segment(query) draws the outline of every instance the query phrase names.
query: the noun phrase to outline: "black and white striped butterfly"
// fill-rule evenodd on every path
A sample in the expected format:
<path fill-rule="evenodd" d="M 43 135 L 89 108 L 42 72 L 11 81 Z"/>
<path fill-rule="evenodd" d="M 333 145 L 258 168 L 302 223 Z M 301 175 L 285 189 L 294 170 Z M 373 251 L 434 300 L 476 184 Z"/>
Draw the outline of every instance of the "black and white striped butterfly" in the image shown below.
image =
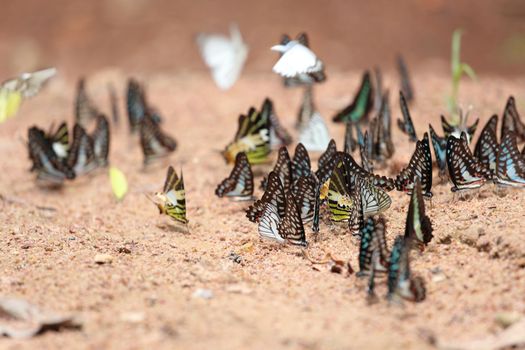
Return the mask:
<path fill-rule="evenodd" d="M 525 187 L 525 159 L 519 151 L 517 143 L 517 138 L 516 134 L 508 129 L 505 129 L 503 137 L 499 146 L 496 163 L 496 177 L 495 179 L 496 183 L 504 186 Z"/>
<path fill-rule="evenodd" d="M 389 261 L 390 263 L 388 273 L 388 299 L 391 301 L 400 302 L 400 298 L 416 302 L 420 302 L 424 300 L 426 295 L 426 291 L 424 281 L 420 276 L 412 276 L 411 273 L 409 257 L 411 248 L 410 244 L 411 243 L 401 236 L 397 236 L 395 240 L 392 249 Z"/>
<path fill-rule="evenodd" d="M 303 177 L 308 176 L 312 174 L 310 158 L 308 152 L 302 143 L 298 143 L 295 149 L 294 154 L 291 165 L 292 173 L 292 179 L 295 183 L 299 178 Z"/>
<path fill-rule="evenodd" d="M 326 149 L 319 158 L 318 163 L 318 167 L 316 172 L 316 176 L 320 183 L 323 184 L 330 179 L 333 170 L 336 164 L 337 160 L 336 161 L 337 147 L 335 142 L 332 138 L 329 143 Z"/>
<path fill-rule="evenodd" d="M 292 185 L 291 190 L 293 194 L 300 212 L 300 214 L 303 224 L 305 224 L 313 220 L 315 214 L 316 196 L 318 192 L 318 184 L 314 174 L 311 173 L 305 176 L 302 176 Z"/>
<path fill-rule="evenodd" d="M 386 223 L 383 217 L 379 216 L 376 220 L 373 216 L 368 218 L 360 229 L 360 234 L 359 265 L 360 270 L 357 275 L 362 276 L 368 275 L 376 271 L 386 272 L 388 268 L 389 251 L 387 247 L 385 234 L 386 230 Z"/>
<path fill-rule="evenodd" d="M 98 109 L 89 96 L 86 90 L 85 83 L 85 79 L 81 78 L 79 81 L 77 87 L 77 94 L 75 104 L 75 117 L 76 123 L 80 124 L 84 128 L 88 126 L 89 122 L 95 119 L 99 114 Z"/>
<path fill-rule="evenodd" d="M 174 138 L 168 135 L 160 128 L 160 125 L 151 115 L 147 114 L 142 117 L 140 124 L 140 141 L 144 157 L 144 165 L 146 166 L 155 160 L 159 158 L 167 156 L 176 149 L 177 143 Z"/>
<path fill-rule="evenodd" d="M 496 170 L 496 165 L 498 149 L 498 143 L 496 134 L 498 118 L 497 115 L 493 115 L 488 121 L 482 130 L 478 140 L 474 152 L 474 156 L 488 169 L 494 174 Z"/>
<path fill-rule="evenodd" d="M 447 138 L 438 136 L 430 123 L 429 125 L 429 130 L 437 165 L 439 170 L 439 177 L 443 179 L 446 178 L 447 174 L 446 152 Z"/>
<path fill-rule="evenodd" d="M 389 191 L 395 188 L 395 183 L 393 179 L 388 178 L 384 176 L 377 175 L 368 172 L 358 165 L 352 156 L 343 152 L 337 152 L 337 154 L 344 163 L 347 169 L 352 182 L 355 182 L 355 177 L 359 177 L 367 180 L 371 184 L 384 190 Z"/>
<path fill-rule="evenodd" d="M 372 154 L 372 137 L 370 137 L 368 131 L 366 131 L 363 139 L 363 143 L 360 147 L 361 165 L 362 168 L 366 171 L 370 173 L 374 172 L 373 171 Z M 374 124 L 375 123 L 371 123 L 371 125 Z"/>
<path fill-rule="evenodd" d="M 288 192 L 285 196 L 284 201 L 285 210 L 284 215 L 279 214 L 278 205 L 275 205 L 272 201 L 267 203 L 259 223 L 258 230 L 261 237 L 274 240 L 280 243 L 290 243 L 294 245 L 307 246 L 307 243 L 304 228 L 295 199 L 292 193 Z M 282 201 L 282 197 L 278 200 Z"/>
<path fill-rule="evenodd" d="M 278 118 L 274 110 L 273 103 L 269 98 L 266 98 L 263 103 L 261 109 L 261 113 L 263 116 L 263 118 L 268 118 L 270 125 L 270 132 L 269 136 L 270 140 L 270 145 L 272 149 L 276 149 L 282 146 L 287 146 L 292 143 L 292 138 L 288 131 L 283 127 Z"/>
<path fill-rule="evenodd" d="M 446 154 L 447 162 L 447 166 L 449 173 L 449 177 L 453 184 L 451 191 L 453 192 L 472 189 L 481 187 L 486 181 L 492 177 L 489 170 L 475 158 L 469 148 L 465 138 L 461 138 L 459 139 L 452 135 L 448 137 Z"/>
<path fill-rule="evenodd" d="M 415 182 L 410 201 L 405 227 L 405 240 L 410 240 L 423 250 L 433 238 L 432 230 L 433 232 L 432 224 L 429 217 L 425 214 L 425 204 L 423 199 L 423 195 L 419 178 L 417 178 Z"/>
<path fill-rule="evenodd" d="M 253 174 L 245 152 L 239 152 L 236 157 L 235 164 L 229 176 L 220 183 L 215 190 L 215 194 L 219 197 L 227 197 L 236 200 L 253 200 L 254 185 Z"/>
<path fill-rule="evenodd" d="M 470 144 L 471 140 L 472 140 L 476 130 L 479 122 L 479 118 L 471 125 L 467 127 L 468 111 L 465 115 L 461 109 L 459 111 L 459 125 L 455 126 L 449 124 L 443 115 L 441 115 L 441 121 L 443 130 L 447 139 L 451 135 L 457 137 L 455 138 L 460 138 L 463 131 L 466 135 L 467 139 L 467 143 Z"/>
<path fill-rule="evenodd" d="M 292 165 L 287 148 L 283 145 L 278 152 L 278 157 L 275 165 L 272 171 L 278 174 L 282 184 L 285 191 L 288 191 L 293 182 L 292 175 Z M 261 182 L 261 188 L 265 191 L 267 183 L 267 178 L 264 178 Z"/>
<path fill-rule="evenodd" d="M 416 147 L 407 167 L 402 170 L 395 180 L 396 190 L 404 192 L 411 194 L 417 177 L 419 178 L 423 187 L 423 195 L 428 198 L 432 198 L 432 161 L 428 133 L 425 132 L 423 139 L 416 142 Z"/>
<path fill-rule="evenodd" d="M 501 129 L 500 138 L 502 138 L 507 130 L 511 132 L 515 132 L 518 139 L 525 142 L 525 124 L 521 120 L 520 116 L 517 110 L 515 100 L 513 96 L 509 96 L 503 113 Z"/>
<path fill-rule="evenodd" d="M 253 203 L 246 211 L 246 216 L 250 221 L 255 223 L 259 221 L 266 207 L 266 204 L 271 203 L 277 208 L 277 212 L 280 217 L 284 216 L 284 189 L 278 174 L 272 171 L 268 177 L 268 181 L 267 186 L 262 198 Z"/>
<path fill-rule="evenodd" d="M 73 134 L 73 140 L 66 162 L 69 168 L 73 169 L 73 170 L 77 176 L 89 173 L 98 166 L 95 156 L 93 141 L 82 126 L 78 123 L 74 125 Z"/>
<path fill-rule="evenodd" d="M 364 217 L 379 214 L 387 210 L 390 206 L 392 201 L 389 195 L 382 189 L 374 185 L 366 178 L 362 178 L 358 176 L 354 178 L 355 184 L 355 189 L 358 193 L 361 199 L 361 206 Z"/>
<path fill-rule="evenodd" d="M 100 167 L 104 167 L 108 165 L 108 159 L 110 140 L 110 134 L 109 123 L 107 119 L 104 114 L 99 114 L 96 118 L 96 127 L 92 135 L 94 155 L 98 166 Z"/>
<path fill-rule="evenodd" d="M 28 147 L 30 159 L 32 160 L 32 166 L 31 171 L 37 172 L 37 180 L 43 184 L 56 185 L 61 185 L 65 179 L 74 179 L 76 176 L 75 172 L 64 162 L 60 160 L 54 150 L 53 150 L 51 142 L 46 137 L 44 131 L 35 126 L 28 129 Z"/>
<path fill-rule="evenodd" d="M 397 124 L 400 130 L 404 133 L 408 135 L 411 142 L 415 142 L 418 140 L 414 126 L 407 103 L 406 99 L 402 91 L 400 91 L 400 106 L 403 116 L 403 120 L 397 118 Z"/>
<path fill-rule="evenodd" d="M 397 66 L 401 84 L 401 90 L 406 99 L 406 101 L 410 103 L 414 98 L 414 90 L 413 90 L 407 66 L 402 56 L 398 54 L 397 59 Z"/>

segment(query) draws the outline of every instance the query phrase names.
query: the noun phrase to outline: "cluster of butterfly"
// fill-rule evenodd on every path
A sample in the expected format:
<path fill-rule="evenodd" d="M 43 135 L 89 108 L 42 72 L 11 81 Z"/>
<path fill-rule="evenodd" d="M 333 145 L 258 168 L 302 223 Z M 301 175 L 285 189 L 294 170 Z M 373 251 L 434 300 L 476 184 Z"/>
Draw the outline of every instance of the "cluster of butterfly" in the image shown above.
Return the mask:
<path fill-rule="evenodd" d="M 37 173 L 37 179 L 40 184 L 55 186 L 60 185 L 67 179 L 72 180 L 78 175 L 88 174 L 96 168 L 108 166 L 108 161 L 110 138 L 110 124 L 108 119 L 95 104 L 86 91 L 85 82 L 82 78 L 78 84 L 75 106 L 75 123 L 73 129 L 73 139 L 71 143 L 66 122 L 61 123 L 55 131 L 52 126 L 48 133 L 36 126 L 29 128 L 28 135 L 28 142 L 29 156 L 33 163 L 31 170 Z M 141 146 L 144 157 L 144 165 L 150 164 L 153 160 L 166 156 L 175 150 L 177 145 L 176 141 L 161 129 L 161 119 L 156 110 L 150 107 L 146 100 L 143 87 L 131 78 L 127 87 L 127 109 L 130 128 L 131 133 L 139 132 Z M 117 97 L 114 88 L 110 86 L 110 98 L 113 123 L 118 124 L 119 120 Z M 86 131 L 92 128 L 94 122 L 94 129 L 91 133 Z"/>

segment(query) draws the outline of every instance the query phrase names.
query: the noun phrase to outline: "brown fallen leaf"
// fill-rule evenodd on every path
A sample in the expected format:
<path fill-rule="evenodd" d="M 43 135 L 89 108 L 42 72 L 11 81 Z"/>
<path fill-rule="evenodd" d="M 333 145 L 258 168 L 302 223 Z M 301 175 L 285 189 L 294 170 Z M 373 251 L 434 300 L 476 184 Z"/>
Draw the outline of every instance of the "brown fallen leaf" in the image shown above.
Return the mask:
<path fill-rule="evenodd" d="M 81 324 L 69 315 L 63 315 L 50 311 L 43 310 L 36 306 L 22 299 L 12 298 L 0 298 L 0 335 L 20 339 L 33 337 L 49 330 L 58 331 L 65 328 L 72 329 L 81 329 Z"/>

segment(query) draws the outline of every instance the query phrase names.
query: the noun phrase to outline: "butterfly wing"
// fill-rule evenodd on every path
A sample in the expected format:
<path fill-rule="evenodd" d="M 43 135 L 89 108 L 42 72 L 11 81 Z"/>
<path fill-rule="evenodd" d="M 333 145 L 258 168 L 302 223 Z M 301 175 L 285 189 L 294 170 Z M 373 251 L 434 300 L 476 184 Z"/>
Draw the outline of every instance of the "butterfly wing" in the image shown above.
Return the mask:
<path fill-rule="evenodd" d="M 373 92 L 370 75 L 369 71 L 365 71 L 362 78 L 361 84 L 355 97 L 351 104 L 338 113 L 333 117 L 333 122 L 349 122 L 356 123 L 366 118 L 373 106 Z"/>
<path fill-rule="evenodd" d="M 292 178 L 294 182 L 300 178 L 305 176 L 309 176 L 312 172 L 311 167 L 311 163 L 310 158 L 308 152 L 302 143 L 298 143 L 295 149 L 294 155 L 292 161 Z"/>
<path fill-rule="evenodd" d="M 290 78 L 299 74 L 317 72 L 322 70 L 323 66 L 314 53 L 307 47 L 299 43 L 296 43 L 281 56 L 273 68 L 274 72 L 284 77 Z"/>
<path fill-rule="evenodd" d="M 409 193 L 409 195 L 412 191 L 416 178 L 419 178 L 423 187 L 424 196 L 428 197 L 432 197 L 431 187 L 432 189 L 432 161 L 430 149 L 428 133 L 425 133 L 423 139 L 416 142 L 416 147 L 407 167 L 400 172 L 395 181 L 397 190 Z"/>
<path fill-rule="evenodd" d="M 446 137 L 439 137 L 433 128 L 431 124 L 429 124 L 429 130 L 431 138 L 435 156 L 436 156 L 436 162 L 439 168 L 440 176 L 445 176 L 447 164 L 446 159 L 446 147 L 447 141 Z"/>
<path fill-rule="evenodd" d="M 496 134 L 497 123 L 498 119 L 497 115 L 493 115 L 484 127 L 480 135 L 475 148 L 474 154 L 477 159 L 487 168 L 494 172 L 496 171 L 496 165 L 498 148 L 498 144 Z"/>
<path fill-rule="evenodd" d="M 228 178 L 222 181 L 218 186 L 215 192 L 218 197 L 228 196 L 229 197 L 236 197 L 241 199 L 246 198 L 251 198 L 254 190 L 253 175 L 248 159 L 245 153 L 242 152 L 237 154 L 234 167 Z"/>
<path fill-rule="evenodd" d="M 69 168 L 74 170 L 75 174 L 79 175 L 86 174 L 95 169 L 97 165 L 95 159 L 95 155 L 93 147 L 93 141 L 82 126 L 78 123 L 74 125 L 73 134 L 73 140 L 66 162 Z"/>
<path fill-rule="evenodd" d="M 303 144 L 306 149 L 310 151 L 321 151 L 325 150 L 329 143 L 331 139 L 326 125 L 323 119 L 319 113 L 315 112 L 312 116 L 310 120 L 307 125 L 300 130 L 299 142 Z"/>
<path fill-rule="evenodd" d="M 404 133 L 408 135 L 411 142 L 415 142 L 418 140 L 409 110 L 407 102 L 405 97 L 402 91 L 400 91 L 400 107 L 402 112 L 403 118 L 403 122 L 399 119 L 397 120 L 399 129 Z"/>
<path fill-rule="evenodd" d="M 307 246 L 307 243 L 304 229 L 299 210 L 292 192 L 288 192 L 286 195 L 286 207 L 285 214 L 278 226 L 280 235 L 288 242 L 294 245 Z"/>

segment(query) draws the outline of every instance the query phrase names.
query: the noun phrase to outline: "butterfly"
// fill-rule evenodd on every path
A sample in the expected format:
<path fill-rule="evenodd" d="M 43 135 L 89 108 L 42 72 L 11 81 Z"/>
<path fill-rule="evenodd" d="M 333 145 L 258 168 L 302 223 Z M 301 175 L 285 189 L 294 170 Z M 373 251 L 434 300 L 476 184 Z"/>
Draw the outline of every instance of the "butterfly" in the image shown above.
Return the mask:
<path fill-rule="evenodd" d="M 486 124 L 482 130 L 475 147 L 474 156 L 488 169 L 493 173 L 496 171 L 496 167 L 498 148 L 498 143 L 496 134 L 496 130 L 498 119 L 497 115 L 493 115 Z"/>
<path fill-rule="evenodd" d="M 308 152 L 302 143 L 298 143 L 295 149 L 293 158 L 291 164 L 292 177 L 292 181 L 295 182 L 302 177 L 308 176 L 312 174 L 310 158 Z"/>
<path fill-rule="evenodd" d="M 400 91 L 400 106 L 403 116 L 403 120 L 397 118 L 397 123 L 400 130 L 404 133 L 408 135 L 411 142 L 415 142 L 418 140 L 414 126 L 411 118 L 406 99 L 402 91 Z"/>
<path fill-rule="evenodd" d="M 367 292 L 367 303 L 368 305 L 372 305 L 378 302 L 379 300 L 375 292 L 375 269 L 371 269 L 369 274 L 369 278 Z M 372 263 L 370 264 L 376 265 L 379 258 L 379 254 L 377 250 L 374 250 L 371 257 Z"/>
<path fill-rule="evenodd" d="M 144 88 L 139 82 L 134 79 L 129 79 L 127 85 L 126 100 L 126 104 L 130 131 L 133 132 L 140 130 L 141 121 L 148 110 Z"/>
<path fill-rule="evenodd" d="M 81 78 L 78 82 L 77 89 L 77 94 L 75 102 L 75 121 L 83 127 L 87 127 L 89 122 L 93 120 L 100 114 L 97 107 L 90 98 L 86 90 L 85 83 L 85 79 Z"/>
<path fill-rule="evenodd" d="M 227 145 L 225 149 L 222 153 L 228 163 L 232 163 L 239 152 L 245 152 L 249 160 L 250 164 L 258 164 L 266 162 L 268 159 L 267 157 L 270 152 L 270 120 L 264 115 L 256 111 L 255 108 L 250 108 L 247 115 L 240 115 L 238 122 L 238 128 L 233 141 Z"/>
<path fill-rule="evenodd" d="M 313 82 L 325 81 L 324 67 L 323 63 L 308 46 L 306 46 L 296 40 L 291 40 L 283 44 L 275 45 L 270 50 L 280 52 L 281 56 L 277 62 L 273 67 L 274 72 L 286 78 L 294 78 L 300 76 L 307 76 L 311 78 Z"/>
<path fill-rule="evenodd" d="M 382 74 L 380 68 L 376 66 L 374 69 L 375 84 L 374 93 L 374 103 L 373 101 L 374 109 L 375 111 L 379 112 L 381 108 L 383 101 L 382 102 L 383 96 L 383 83 Z"/>
<path fill-rule="evenodd" d="M 378 119 L 376 131 L 374 133 L 373 144 L 374 149 L 373 154 L 375 154 L 374 159 L 382 162 L 387 159 L 391 158 L 395 151 L 394 145 L 392 141 L 391 132 L 391 115 L 389 99 L 389 91 L 387 90 L 382 96 L 381 106 Z"/>
<path fill-rule="evenodd" d="M 238 27 L 236 24 L 230 25 L 230 37 L 218 34 L 199 34 L 196 39 L 203 60 L 210 70 L 213 78 L 217 86 L 222 90 L 227 90 L 231 88 L 240 76 L 242 70 L 248 54 L 248 46 L 244 43 Z"/>
<path fill-rule="evenodd" d="M 454 185 L 451 189 L 452 192 L 477 188 L 481 187 L 486 181 L 492 177 L 489 170 L 482 165 L 472 154 L 465 139 L 466 138 L 459 139 L 452 135 L 448 137 L 446 153 L 447 165 L 449 172 L 449 177 Z"/>
<path fill-rule="evenodd" d="M 76 175 L 74 171 L 64 162 L 61 161 L 53 149 L 50 141 L 42 130 L 35 126 L 28 129 L 28 147 L 30 159 L 32 160 L 32 166 L 31 171 L 37 171 L 37 179 L 43 183 L 47 183 L 53 185 L 61 185 L 65 179 L 74 179 Z"/>
<path fill-rule="evenodd" d="M 156 192 L 153 198 L 148 197 L 153 203 L 157 205 L 160 214 L 165 214 L 175 221 L 183 224 L 187 224 L 188 220 L 186 216 L 186 200 L 182 170 L 179 179 L 173 167 L 169 165 L 163 191 L 161 192 Z"/>
<path fill-rule="evenodd" d="M 292 176 L 292 164 L 286 147 L 282 146 L 278 152 L 278 157 L 275 165 L 272 171 L 278 174 L 281 182 L 285 191 L 288 191 L 293 181 Z M 265 177 L 262 181 L 261 186 L 262 189 L 266 189 L 267 180 Z"/>
<path fill-rule="evenodd" d="M 368 131 L 366 131 L 364 137 L 363 143 L 360 147 L 361 165 L 364 170 L 370 173 L 373 172 L 372 153 L 372 137 L 369 137 Z"/>
<path fill-rule="evenodd" d="M 266 204 L 271 203 L 277 208 L 277 212 L 280 217 L 284 216 L 285 207 L 284 206 L 284 189 L 282 184 L 277 173 L 273 171 L 269 173 L 266 189 L 261 199 L 258 200 L 249 207 L 246 211 L 246 215 L 249 220 L 254 223 L 259 222 L 262 215 L 266 207 Z"/>
<path fill-rule="evenodd" d="M 219 197 L 225 196 L 237 200 L 249 200 L 253 199 L 254 185 L 253 174 L 247 156 L 243 151 L 237 154 L 234 167 L 229 176 L 220 183 L 215 190 L 215 194 Z"/>
<path fill-rule="evenodd" d="M 94 155 L 96 161 L 100 167 L 104 167 L 108 165 L 108 159 L 110 140 L 110 134 L 109 123 L 107 119 L 104 114 L 100 114 L 96 116 L 96 126 L 95 130 L 92 135 Z"/>
<path fill-rule="evenodd" d="M 56 68 L 49 68 L 29 73 L 23 73 L 17 77 L 5 81 L 0 84 L 0 123 L 4 122 L 8 118 L 16 114 L 23 100 L 35 96 L 51 77 L 53 77 L 56 73 Z"/>
<path fill-rule="evenodd" d="M 337 161 L 336 157 L 337 151 L 337 147 L 335 141 L 331 139 L 326 149 L 319 158 L 318 163 L 318 168 L 315 174 L 321 184 L 323 184 L 330 179 L 333 170 L 335 166 Z"/>
<path fill-rule="evenodd" d="M 505 128 L 503 137 L 499 146 L 496 162 L 496 176 L 495 180 L 497 184 L 518 187 L 525 187 L 525 159 L 518 150 L 516 133 Z"/>
<path fill-rule="evenodd" d="M 351 104 L 339 112 L 333 117 L 333 121 L 338 123 L 340 122 L 349 123 L 347 122 L 357 123 L 367 118 L 368 114 L 373 106 L 373 92 L 370 75 L 370 74 L 367 70 L 363 75 L 361 84 L 359 89 Z"/>
<path fill-rule="evenodd" d="M 411 240 L 423 249 L 433 239 L 432 231 L 433 231 L 430 219 L 425 212 L 425 204 L 423 199 L 423 195 L 419 178 L 416 178 L 410 201 L 405 228 L 405 240 Z"/>
<path fill-rule="evenodd" d="M 402 170 L 395 180 L 395 185 L 397 190 L 411 194 L 416 178 L 419 178 L 423 187 L 423 195 L 428 198 L 432 198 L 432 161 L 428 133 L 425 132 L 423 139 L 416 142 L 416 147 L 407 167 Z"/>
<path fill-rule="evenodd" d="M 352 182 L 353 183 L 355 182 L 354 178 L 359 177 L 368 181 L 372 185 L 378 187 L 387 191 L 389 191 L 395 188 L 395 182 L 391 179 L 384 176 L 377 175 L 368 172 L 359 166 L 351 155 L 343 152 L 338 152 L 337 154 L 345 165 Z"/>
<path fill-rule="evenodd" d="M 305 176 L 301 176 L 298 180 L 294 182 L 291 188 L 291 191 L 295 199 L 300 212 L 300 216 L 302 220 L 303 224 L 310 222 L 314 219 L 315 211 L 317 190 L 318 186 L 317 181 L 314 174 L 312 173 Z"/>
<path fill-rule="evenodd" d="M 420 276 L 411 276 L 410 266 L 409 262 L 410 246 L 406 239 L 399 235 L 395 240 L 392 249 L 389 260 L 390 262 L 388 273 L 388 299 L 391 301 L 395 301 L 398 297 L 415 302 L 420 302 L 424 300 L 426 295 L 426 291 L 424 281 Z"/>
<path fill-rule="evenodd" d="M 355 189 L 350 187 L 352 184 L 348 176 L 347 170 L 343 162 L 340 161 L 335 167 L 331 175 L 328 190 L 328 204 L 331 215 L 331 220 L 336 222 L 347 221 L 354 215 L 353 213 L 356 209 L 357 201 L 361 201 Z"/>
<path fill-rule="evenodd" d="M 461 109 L 459 112 L 460 121 L 458 126 L 454 126 L 448 123 L 444 116 L 441 114 L 441 119 L 442 127 L 446 137 L 452 135 L 456 137 L 456 138 L 460 138 L 462 132 L 465 132 L 467 137 L 467 142 L 469 145 L 477 128 L 479 122 L 479 118 L 470 126 L 466 125 L 468 118 L 468 113 L 464 115 Z"/>
<path fill-rule="evenodd" d="M 273 102 L 268 98 L 266 98 L 263 103 L 261 110 L 261 114 L 270 121 L 270 145 L 272 149 L 274 149 L 291 144 L 292 138 L 285 128 L 281 124 L 277 116 L 274 111 Z"/>
<path fill-rule="evenodd" d="M 431 138 L 435 156 L 436 156 L 436 163 L 439 169 L 439 175 L 442 179 L 446 177 L 447 164 L 446 159 L 446 152 L 447 138 L 438 136 L 430 123 L 429 125 L 429 130 Z"/>
<path fill-rule="evenodd" d="M 353 136 L 353 132 L 354 124 L 350 123 L 345 123 L 344 147 L 344 152 L 346 153 L 350 153 L 354 152 L 357 148 L 357 143 Z"/>
<path fill-rule="evenodd" d="M 303 144 L 307 150 L 312 151 L 322 151 L 326 148 L 330 141 L 330 136 L 326 125 L 323 119 L 319 113 L 315 112 L 311 118 L 306 126 L 302 127 L 299 133 L 299 142 Z"/>
<path fill-rule="evenodd" d="M 385 231 L 386 233 L 386 223 L 383 217 L 376 218 L 369 217 L 360 229 L 360 233 L 359 266 L 360 270 L 357 275 L 362 276 L 368 275 L 376 271 L 386 272 L 388 267 L 388 262 L 389 254 L 386 242 Z"/>
<path fill-rule="evenodd" d="M 514 97 L 509 95 L 503 114 L 500 137 L 502 138 L 507 130 L 513 132 L 515 132 L 517 136 L 521 141 L 525 141 L 525 124 L 521 121 L 520 116 L 517 110 Z"/>
<path fill-rule="evenodd" d="M 118 125 L 120 121 L 120 114 L 118 104 L 118 99 L 117 94 L 115 88 L 112 84 L 108 84 L 108 90 L 111 109 L 113 124 Z"/>
<path fill-rule="evenodd" d="M 324 69 L 317 72 L 305 73 L 299 74 L 293 77 L 284 77 L 283 80 L 285 87 L 292 87 L 300 85 L 310 85 L 316 82 L 323 82 L 326 78 L 325 74 Z M 308 48 L 309 48 L 309 41 L 308 37 L 306 33 L 303 32 L 298 34 L 295 40 L 300 44 Z M 284 34 L 281 39 L 280 44 L 285 45 L 289 43 L 292 39 L 288 35 Z"/>
<path fill-rule="evenodd" d="M 66 122 L 62 122 L 54 132 L 52 126 L 50 130 L 46 135 L 45 133 L 45 138 L 50 142 L 52 149 L 58 158 L 62 160 L 66 158 L 68 154 L 69 150 L 69 134 Z"/>
<path fill-rule="evenodd" d="M 89 173 L 97 167 L 97 163 L 95 158 L 95 154 L 93 145 L 93 141 L 82 126 L 80 124 L 76 123 L 73 130 L 73 141 L 65 163 L 74 171 L 77 176 Z"/>
<path fill-rule="evenodd" d="M 356 183 L 352 184 L 355 188 L 361 200 L 361 205 L 362 211 L 364 216 L 369 216 L 379 214 L 387 210 L 390 206 L 392 202 L 391 198 L 385 191 L 378 187 L 372 184 L 368 179 L 357 176 L 353 181 Z"/>
<path fill-rule="evenodd" d="M 291 192 L 287 192 L 285 196 L 285 211 L 283 216 L 279 214 L 278 206 L 268 202 L 259 223 L 259 233 L 261 237 L 275 240 L 280 243 L 290 243 L 294 245 L 307 246 L 304 228 L 294 196 Z"/>
<path fill-rule="evenodd" d="M 406 101 L 410 103 L 414 98 L 414 91 L 410 79 L 407 66 L 402 56 L 398 54 L 397 59 L 397 64 L 398 72 L 400 77 L 401 85 L 401 90 L 406 98 Z"/>
<path fill-rule="evenodd" d="M 152 116 L 146 113 L 141 120 L 140 125 L 140 141 L 144 157 L 144 165 L 146 166 L 158 158 L 167 156 L 177 148 L 177 141 L 162 131 L 158 122 L 156 122 Z"/>

